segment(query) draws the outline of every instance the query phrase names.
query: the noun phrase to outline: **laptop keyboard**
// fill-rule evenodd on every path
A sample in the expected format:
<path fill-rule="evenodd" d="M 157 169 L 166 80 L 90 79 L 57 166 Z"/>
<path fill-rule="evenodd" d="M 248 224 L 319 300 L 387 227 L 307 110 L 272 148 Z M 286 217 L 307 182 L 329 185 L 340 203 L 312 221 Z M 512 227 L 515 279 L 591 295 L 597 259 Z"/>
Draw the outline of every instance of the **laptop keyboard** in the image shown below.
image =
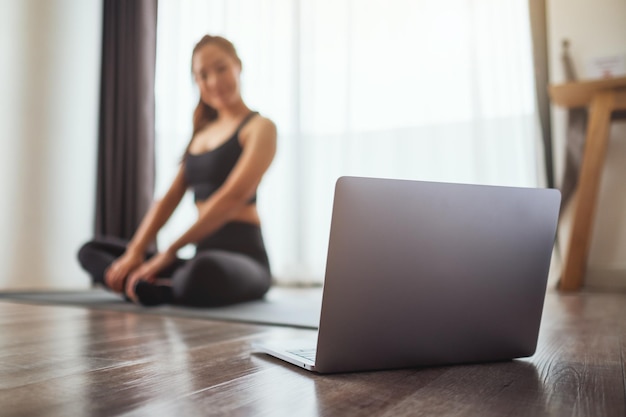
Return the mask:
<path fill-rule="evenodd" d="M 315 363 L 316 353 L 316 348 L 309 348 L 305 349 L 298 349 L 286 351 L 289 353 L 298 356 L 311 362 L 311 363 Z"/>

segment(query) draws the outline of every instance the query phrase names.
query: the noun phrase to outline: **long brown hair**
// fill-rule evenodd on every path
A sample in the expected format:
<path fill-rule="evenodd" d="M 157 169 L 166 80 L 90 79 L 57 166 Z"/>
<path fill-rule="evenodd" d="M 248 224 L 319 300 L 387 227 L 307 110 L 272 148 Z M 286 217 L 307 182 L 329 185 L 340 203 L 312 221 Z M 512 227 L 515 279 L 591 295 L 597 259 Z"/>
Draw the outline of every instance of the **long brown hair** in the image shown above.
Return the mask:
<path fill-rule="evenodd" d="M 203 102 L 199 97 L 199 101 L 193 113 L 193 133 L 183 156 L 183 161 L 185 160 L 188 154 L 191 143 L 196 134 L 206 126 L 217 118 L 217 110 Z M 192 67 L 193 65 L 193 59 L 196 53 L 203 47 L 210 44 L 214 44 L 233 57 L 241 68 L 242 63 L 233 44 L 225 38 L 220 36 L 205 35 L 200 40 L 193 48 L 192 57 Z"/>

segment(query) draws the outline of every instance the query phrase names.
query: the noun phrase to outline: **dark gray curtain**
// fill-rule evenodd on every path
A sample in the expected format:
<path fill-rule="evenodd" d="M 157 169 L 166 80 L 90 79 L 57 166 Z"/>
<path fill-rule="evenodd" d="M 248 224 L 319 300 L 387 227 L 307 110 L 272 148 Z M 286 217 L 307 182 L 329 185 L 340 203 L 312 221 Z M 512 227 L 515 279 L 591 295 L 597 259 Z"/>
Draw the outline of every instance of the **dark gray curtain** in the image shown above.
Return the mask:
<path fill-rule="evenodd" d="M 567 113 L 566 150 L 565 169 L 561 186 L 560 187 L 562 194 L 561 213 L 570 200 L 576 188 L 581 167 L 585 143 L 588 112 L 586 108 L 569 108 Z M 561 60 L 566 82 L 573 82 L 577 80 L 577 73 L 574 67 L 572 59 L 569 52 L 569 40 L 563 40 Z"/>
<path fill-rule="evenodd" d="M 114 236 L 127 239 L 131 237 L 151 204 L 154 188 L 154 167 L 155 107 L 154 90 L 156 43 L 157 0 L 104 0 L 101 87 L 97 179 L 96 216 L 95 236 Z"/>
<path fill-rule="evenodd" d="M 588 113 L 587 108 L 576 108 L 567 110 L 566 153 L 565 170 L 560 188 L 562 195 L 561 210 L 563 210 L 571 198 L 577 186 L 580 171 L 582 163 L 585 142 Z"/>
<path fill-rule="evenodd" d="M 548 80 L 547 27 L 546 12 L 546 0 L 529 0 L 529 5 L 535 72 L 537 102 L 543 136 L 546 173 L 549 187 L 555 187 L 552 146 L 549 99 L 547 92 Z M 578 108 L 568 110 L 567 116 L 566 149 L 565 170 L 562 182 L 559 187 L 562 193 L 561 214 L 576 189 L 584 148 L 587 120 L 587 108 Z M 576 81 L 576 72 L 569 54 L 569 43 L 563 39 L 563 49 L 561 59 L 562 69 L 566 82 Z"/>
<path fill-rule="evenodd" d="M 548 76 L 549 72 L 548 61 L 547 38 L 547 27 L 546 4 L 545 0 L 529 0 L 529 13 L 531 28 L 533 51 L 534 72 L 535 78 L 537 104 L 543 141 L 544 159 L 544 163 L 547 182 L 547 186 L 551 188 L 555 187 L 553 160 L 553 154 L 550 111 L 550 102 L 548 94 Z"/>

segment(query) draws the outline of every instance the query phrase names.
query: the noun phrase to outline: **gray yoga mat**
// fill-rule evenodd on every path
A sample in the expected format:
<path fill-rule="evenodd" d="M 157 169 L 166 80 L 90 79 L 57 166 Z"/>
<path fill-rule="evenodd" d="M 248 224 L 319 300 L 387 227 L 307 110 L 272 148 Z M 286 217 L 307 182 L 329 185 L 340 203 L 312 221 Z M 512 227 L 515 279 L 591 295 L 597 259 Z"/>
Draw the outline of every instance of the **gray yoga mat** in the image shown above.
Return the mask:
<path fill-rule="evenodd" d="M 175 306 L 143 307 L 124 301 L 117 295 L 102 289 L 94 289 L 79 291 L 64 291 L 0 292 L 0 301 L 16 301 L 32 303 L 74 306 L 130 312 L 144 314 L 156 314 L 181 317 L 220 320 L 316 329 L 319 323 L 322 292 L 321 288 L 292 289 L 272 288 L 263 300 L 248 302 L 224 307 L 202 308 L 195 308 Z"/>

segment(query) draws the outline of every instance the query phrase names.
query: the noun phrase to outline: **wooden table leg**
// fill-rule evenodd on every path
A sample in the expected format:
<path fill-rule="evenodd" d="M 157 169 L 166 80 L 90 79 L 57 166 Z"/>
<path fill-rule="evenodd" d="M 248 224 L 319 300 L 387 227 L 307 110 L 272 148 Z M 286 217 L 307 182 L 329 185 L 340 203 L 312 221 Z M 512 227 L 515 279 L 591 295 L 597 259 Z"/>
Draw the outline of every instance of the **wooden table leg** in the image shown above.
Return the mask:
<path fill-rule="evenodd" d="M 579 175 L 578 190 L 575 199 L 575 210 L 569 245 L 566 256 L 565 263 L 559 286 L 559 290 L 570 291 L 578 290 L 582 286 L 587 265 L 587 259 L 589 251 L 598 191 L 606 153 L 612 112 L 614 108 L 615 96 L 613 91 L 602 91 L 595 94 L 589 108 L 590 115 L 581 170 Z"/>

